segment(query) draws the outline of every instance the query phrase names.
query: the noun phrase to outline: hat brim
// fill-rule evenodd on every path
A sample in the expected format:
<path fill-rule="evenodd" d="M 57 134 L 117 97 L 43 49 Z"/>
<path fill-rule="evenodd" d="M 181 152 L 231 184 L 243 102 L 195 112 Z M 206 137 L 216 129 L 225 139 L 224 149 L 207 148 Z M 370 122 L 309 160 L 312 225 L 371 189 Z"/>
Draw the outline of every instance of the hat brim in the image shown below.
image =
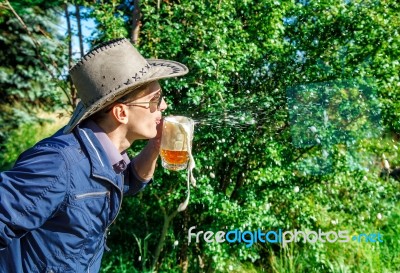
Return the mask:
<path fill-rule="evenodd" d="M 156 81 L 162 79 L 176 77 L 184 75 L 188 73 L 188 68 L 184 65 L 178 62 L 168 60 L 158 59 L 148 59 L 147 62 L 152 66 L 151 70 L 146 76 L 130 85 L 126 85 L 119 89 L 100 99 L 91 105 L 86 108 L 83 103 L 79 102 L 72 115 L 68 123 L 64 128 L 63 133 L 69 133 L 82 121 L 99 111 L 110 105 L 116 101 L 120 98 L 126 95 L 139 87 L 151 82 Z"/>

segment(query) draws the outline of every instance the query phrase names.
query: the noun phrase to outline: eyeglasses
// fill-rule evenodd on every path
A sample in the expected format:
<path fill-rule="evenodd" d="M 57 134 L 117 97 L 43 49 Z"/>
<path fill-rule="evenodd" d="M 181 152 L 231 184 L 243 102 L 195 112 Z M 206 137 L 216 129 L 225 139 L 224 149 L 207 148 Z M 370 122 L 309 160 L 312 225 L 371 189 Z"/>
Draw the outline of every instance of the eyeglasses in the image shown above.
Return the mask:
<path fill-rule="evenodd" d="M 161 90 L 160 91 L 159 95 L 154 96 L 149 102 L 142 102 L 126 103 L 122 103 L 125 104 L 127 106 L 137 106 L 142 107 L 148 109 L 150 109 L 151 112 L 159 111 L 163 98 L 163 94 Z M 148 106 L 142 106 L 139 104 L 148 104 Z"/>
<path fill-rule="evenodd" d="M 159 94 L 154 96 L 150 101 L 146 102 L 135 102 L 131 103 L 117 102 L 123 104 L 127 106 L 136 106 L 148 109 L 150 109 L 151 112 L 159 111 L 164 96 L 162 92 L 161 89 Z M 113 107 L 112 107 L 104 112 L 110 112 Z M 148 104 L 148 106 L 143 106 L 140 104 Z"/>

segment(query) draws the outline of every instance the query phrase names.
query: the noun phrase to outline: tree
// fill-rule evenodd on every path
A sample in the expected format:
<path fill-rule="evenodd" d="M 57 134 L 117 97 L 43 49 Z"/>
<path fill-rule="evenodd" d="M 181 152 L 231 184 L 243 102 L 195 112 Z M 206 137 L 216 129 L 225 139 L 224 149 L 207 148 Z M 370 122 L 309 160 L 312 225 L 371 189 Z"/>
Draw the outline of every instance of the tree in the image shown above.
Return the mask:
<path fill-rule="evenodd" d="M 370 1 L 330 1 L 324 4 L 305 1 L 266 1 L 254 3 L 247 1 L 218 1 L 206 2 L 196 1 L 162 2 L 159 8 L 152 2 L 141 2 L 142 18 L 140 49 L 148 58 L 165 58 L 181 61 L 189 67 L 190 74 L 178 80 L 163 81 L 169 104 L 168 113 L 190 115 L 198 121 L 193 148 L 197 164 L 198 187 L 192 190 L 192 197 L 188 210 L 172 219 L 161 256 L 157 264 L 160 271 L 171 269 L 177 256 L 184 270 L 198 271 L 210 269 L 223 270 L 236 259 L 253 263 L 265 268 L 271 265 L 270 259 L 280 247 L 267 248 L 261 245 L 248 249 L 242 245 L 197 244 L 186 246 L 188 228 L 195 225 L 198 230 L 225 230 L 231 228 L 255 230 L 260 227 L 318 228 L 322 225 L 312 218 L 313 210 L 306 206 L 308 198 L 318 198 L 319 202 L 333 203 L 332 210 L 339 210 L 344 206 L 332 196 L 320 196 L 319 187 L 328 190 L 335 184 L 341 191 L 357 182 L 359 188 L 372 187 L 368 182 L 358 182 L 360 177 L 369 177 L 361 165 L 348 162 L 363 159 L 353 151 L 345 152 L 347 142 L 357 141 L 353 148 L 365 150 L 362 143 L 363 136 L 356 128 L 349 129 L 352 135 L 359 133 L 358 138 L 348 138 L 338 134 L 338 125 L 349 116 L 360 126 L 364 124 L 369 128 L 376 123 L 363 123 L 360 115 L 361 107 L 356 112 L 349 112 L 353 105 L 347 103 L 347 98 L 352 98 L 350 102 L 358 102 L 351 90 L 364 90 L 367 85 L 372 99 L 364 102 L 364 107 L 378 106 L 376 98 L 382 103 L 382 125 L 397 133 L 397 124 L 392 122 L 398 105 L 391 98 L 397 96 L 396 85 L 398 81 L 398 33 L 398 4 L 393 1 L 380 2 Z M 129 208 L 139 208 L 141 222 L 123 213 L 111 238 L 122 248 L 132 249 L 129 242 L 117 239 L 137 236 L 148 239 L 147 248 L 159 246 L 157 234 L 161 232 L 159 222 L 163 217 L 159 207 L 172 216 L 185 191 L 183 174 L 167 173 L 159 171 L 155 185 L 140 198 L 145 204 L 135 200 L 126 201 Z M 292 141 L 293 134 L 288 101 L 288 92 L 303 87 L 309 91 L 313 89 L 328 93 L 340 109 L 333 113 L 336 121 L 324 133 L 329 137 L 325 142 L 328 154 L 320 143 L 295 147 Z M 138 226 L 129 232 L 119 227 L 126 221 L 138 222 Z M 331 163 L 313 170 L 320 157 L 329 157 Z M 383 202 L 378 198 L 376 210 L 394 200 L 389 198 Z M 362 199 L 347 197 L 361 207 L 353 207 L 354 211 L 361 209 Z M 314 260 L 312 265 L 323 269 L 327 262 Z M 311 126 L 299 128 L 301 136 Z M 305 190 L 302 195 L 295 195 L 301 189 Z M 348 180 L 340 180 L 345 172 Z"/>
<path fill-rule="evenodd" d="M 0 14 L 0 29 L 1 33 L 0 44 L 2 49 L 0 71 L 0 109 L 0 147 L 7 138 L 7 133 L 22 122 L 34 119 L 34 111 L 40 108 L 48 110 L 61 106 L 65 100 L 62 94 L 65 89 L 61 81 L 64 75 L 63 69 L 65 54 L 61 36 L 57 28 L 60 9 L 58 8 L 59 2 L 53 0 L 51 4 L 47 1 L 6 1 L 1 4 L 2 8 Z"/>

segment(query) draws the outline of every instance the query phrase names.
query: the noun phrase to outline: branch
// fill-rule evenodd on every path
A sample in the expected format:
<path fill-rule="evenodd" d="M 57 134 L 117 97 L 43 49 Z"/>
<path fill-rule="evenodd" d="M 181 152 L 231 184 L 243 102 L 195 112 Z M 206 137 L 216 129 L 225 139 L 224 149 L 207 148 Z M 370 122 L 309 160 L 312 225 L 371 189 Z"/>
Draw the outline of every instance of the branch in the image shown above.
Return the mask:
<path fill-rule="evenodd" d="M 170 224 L 172 220 L 178 213 L 178 212 L 179 211 L 175 210 L 169 215 L 166 214 L 165 208 L 161 206 L 164 216 L 164 221 L 162 230 L 160 238 L 157 246 L 155 251 L 154 258 L 151 268 L 151 272 L 155 271 L 155 268 L 157 264 L 161 251 L 164 245 L 165 240 Z"/>
<path fill-rule="evenodd" d="M 12 6 L 8 0 L 5 0 L 5 4 L 11 11 L 18 20 L 31 39 L 34 45 L 34 49 L 39 61 L 41 65 L 50 75 L 53 79 L 57 79 L 57 78 L 44 62 L 43 63 L 39 49 L 41 46 L 39 42 L 34 38 L 32 33 L 28 28 L 22 19 L 17 13 Z M 73 105 L 69 95 L 68 93 L 63 87 L 59 86 L 63 92 L 67 97 L 71 105 Z M 57 69 L 57 65 L 51 60 L 53 66 Z M 60 71 L 59 72 L 61 75 Z"/>

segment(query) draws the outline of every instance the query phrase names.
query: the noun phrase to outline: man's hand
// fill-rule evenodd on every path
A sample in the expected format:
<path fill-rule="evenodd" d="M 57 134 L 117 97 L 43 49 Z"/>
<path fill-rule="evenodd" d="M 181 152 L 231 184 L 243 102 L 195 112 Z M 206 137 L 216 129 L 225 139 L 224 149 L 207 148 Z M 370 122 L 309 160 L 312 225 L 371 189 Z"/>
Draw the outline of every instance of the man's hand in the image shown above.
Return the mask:
<path fill-rule="evenodd" d="M 153 146 L 152 147 L 157 153 L 158 154 L 160 150 L 161 142 L 162 132 L 163 124 L 163 120 L 162 118 L 160 122 L 157 126 L 157 135 L 153 138 L 149 140 L 149 145 Z"/>
<path fill-rule="evenodd" d="M 148 143 L 140 153 L 136 157 L 132 159 L 134 161 L 134 165 L 136 173 L 144 180 L 148 180 L 152 178 L 156 165 L 160 150 L 162 133 L 163 124 L 163 120 L 157 125 L 157 135 L 153 138 L 148 141 Z"/>

